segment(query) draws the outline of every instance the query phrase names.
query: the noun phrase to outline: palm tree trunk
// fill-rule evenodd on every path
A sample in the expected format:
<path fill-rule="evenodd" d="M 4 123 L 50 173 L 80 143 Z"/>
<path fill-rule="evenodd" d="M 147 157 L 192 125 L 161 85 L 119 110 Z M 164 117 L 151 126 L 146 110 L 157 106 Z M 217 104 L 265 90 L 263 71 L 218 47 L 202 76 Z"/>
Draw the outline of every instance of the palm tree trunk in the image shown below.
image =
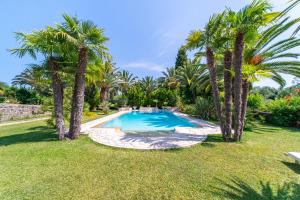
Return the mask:
<path fill-rule="evenodd" d="M 106 102 L 108 99 L 108 93 L 109 89 L 105 87 L 104 87 L 102 88 L 101 89 L 101 100 L 102 102 Z"/>
<path fill-rule="evenodd" d="M 242 136 L 245 122 L 247 108 L 247 104 L 248 94 L 249 84 L 247 80 L 243 80 L 242 89 L 242 102 L 241 119 L 242 123 L 240 133 L 241 137 Z"/>
<path fill-rule="evenodd" d="M 70 139 L 75 139 L 79 137 L 81 126 L 81 121 L 83 109 L 84 100 L 85 82 L 85 75 L 87 64 L 88 59 L 87 48 L 83 46 L 82 45 L 79 49 L 79 59 L 76 71 L 75 78 L 75 83 L 73 92 L 72 105 L 71 115 L 70 122 L 70 126 L 69 135 Z"/>
<path fill-rule="evenodd" d="M 232 77 L 231 73 L 232 63 L 232 52 L 229 50 L 227 50 L 224 55 L 224 96 L 225 102 L 224 101 L 225 110 L 225 117 L 224 126 L 225 136 L 225 140 L 228 141 L 231 139 L 232 123 L 232 113 L 231 109 L 232 105 Z"/>
<path fill-rule="evenodd" d="M 53 58 L 49 58 L 48 63 L 50 70 L 52 78 L 53 99 L 54 103 L 55 122 L 57 131 L 58 133 L 59 140 L 63 140 L 64 139 L 65 131 L 64 125 L 63 108 L 63 85 L 60 77 L 58 71 L 58 67 Z"/>
<path fill-rule="evenodd" d="M 235 124 L 234 131 L 234 139 L 235 141 L 239 141 L 241 140 L 240 136 L 240 132 L 242 124 L 241 115 L 241 104 L 242 80 L 242 63 L 243 59 L 244 39 L 244 33 L 240 31 L 238 31 L 235 42 L 234 53 L 234 70 L 235 74 L 234 81 L 234 106 L 235 110 L 234 115 L 234 122 L 235 120 L 234 126 Z"/>
<path fill-rule="evenodd" d="M 210 80 L 212 87 L 214 102 L 217 114 L 218 119 L 219 119 L 221 131 L 222 131 L 223 139 L 225 140 L 224 128 L 223 121 L 221 105 L 220 97 L 219 92 L 217 81 L 217 75 L 215 65 L 214 54 L 212 50 L 208 47 L 206 50 L 207 64 L 207 66 L 209 70 Z"/>

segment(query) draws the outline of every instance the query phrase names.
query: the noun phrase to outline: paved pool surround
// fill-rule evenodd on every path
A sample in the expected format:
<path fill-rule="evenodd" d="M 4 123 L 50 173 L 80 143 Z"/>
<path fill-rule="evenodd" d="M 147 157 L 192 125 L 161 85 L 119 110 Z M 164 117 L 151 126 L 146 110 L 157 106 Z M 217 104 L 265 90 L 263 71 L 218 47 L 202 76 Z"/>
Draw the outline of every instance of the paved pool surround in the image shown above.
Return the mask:
<path fill-rule="evenodd" d="M 185 127 L 175 127 L 175 131 L 171 132 L 160 131 L 140 133 L 142 132 L 134 133 L 125 133 L 118 128 L 94 128 L 97 126 L 120 116 L 127 113 L 131 112 L 131 110 L 127 111 L 120 111 L 116 113 L 82 124 L 81 129 L 82 134 L 88 134 L 91 139 L 96 142 L 102 144 L 113 147 L 146 150 L 172 149 L 175 148 L 187 148 L 202 142 L 206 139 L 208 134 L 220 134 L 221 132 L 220 127 L 216 125 L 206 121 L 194 118 L 182 113 L 178 112 L 172 112 L 176 115 L 186 119 L 199 126 L 195 128 Z"/>

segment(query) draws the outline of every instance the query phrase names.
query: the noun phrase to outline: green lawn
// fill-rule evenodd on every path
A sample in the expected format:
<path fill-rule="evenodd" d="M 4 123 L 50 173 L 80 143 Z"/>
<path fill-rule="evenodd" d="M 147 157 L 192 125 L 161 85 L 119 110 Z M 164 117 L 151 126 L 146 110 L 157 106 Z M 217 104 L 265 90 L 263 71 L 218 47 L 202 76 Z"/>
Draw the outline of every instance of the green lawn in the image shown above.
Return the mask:
<path fill-rule="evenodd" d="M 185 149 L 162 151 L 142 151 L 113 148 L 94 143 L 87 136 L 81 136 L 78 140 L 61 142 L 57 140 L 53 130 L 45 126 L 44 121 L 25 124 L 0 127 L 0 199 L 97 199 L 185 199 L 283 199 L 286 195 L 294 199 L 300 199 L 300 166 L 296 165 L 293 160 L 283 154 L 288 151 L 300 151 L 300 131 L 296 129 L 289 129 L 266 126 L 259 126 L 252 132 L 246 132 L 242 143 L 223 143 L 218 135 L 209 137 L 207 142 Z"/>
<path fill-rule="evenodd" d="M 82 119 L 82 123 L 83 123 L 93 120 L 97 119 L 106 115 L 111 114 L 118 112 L 118 110 L 109 110 L 108 114 L 105 114 L 101 111 L 97 111 L 89 112 L 89 114 L 87 114 L 83 115 Z"/>

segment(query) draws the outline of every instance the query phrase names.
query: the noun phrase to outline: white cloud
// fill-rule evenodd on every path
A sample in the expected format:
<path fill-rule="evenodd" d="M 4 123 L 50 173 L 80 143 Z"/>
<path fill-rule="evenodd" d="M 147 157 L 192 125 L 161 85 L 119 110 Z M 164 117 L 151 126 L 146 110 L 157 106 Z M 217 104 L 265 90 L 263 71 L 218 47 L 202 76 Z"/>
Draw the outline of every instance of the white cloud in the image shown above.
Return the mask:
<path fill-rule="evenodd" d="M 138 69 L 144 69 L 150 71 L 161 72 L 165 70 L 165 69 L 166 68 L 161 65 L 156 64 L 148 62 L 133 62 L 126 64 L 123 66 L 127 68 Z"/>

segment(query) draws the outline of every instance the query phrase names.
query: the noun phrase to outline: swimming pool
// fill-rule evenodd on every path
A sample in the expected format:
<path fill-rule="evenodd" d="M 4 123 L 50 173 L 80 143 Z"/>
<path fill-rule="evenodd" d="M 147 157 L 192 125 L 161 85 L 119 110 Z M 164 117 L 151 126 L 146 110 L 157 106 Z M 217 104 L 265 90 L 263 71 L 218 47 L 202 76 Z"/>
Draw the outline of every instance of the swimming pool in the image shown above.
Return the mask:
<path fill-rule="evenodd" d="M 197 127 L 197 125 L 191 122 L 184 118 L 177 116 L 170 112 L 163 111 L 159 112 L 148 113 L 138 112 L 133 112 L 127 113 L 107 122 L 103 124 L 98 126 L 102 128 L 122 128 L 120 129 L 125 132 L 136 131 L 136 132 L 143 131 L 141 132 L 148 131 L 171 131 L 175 129 L 175 127 Z"/>

